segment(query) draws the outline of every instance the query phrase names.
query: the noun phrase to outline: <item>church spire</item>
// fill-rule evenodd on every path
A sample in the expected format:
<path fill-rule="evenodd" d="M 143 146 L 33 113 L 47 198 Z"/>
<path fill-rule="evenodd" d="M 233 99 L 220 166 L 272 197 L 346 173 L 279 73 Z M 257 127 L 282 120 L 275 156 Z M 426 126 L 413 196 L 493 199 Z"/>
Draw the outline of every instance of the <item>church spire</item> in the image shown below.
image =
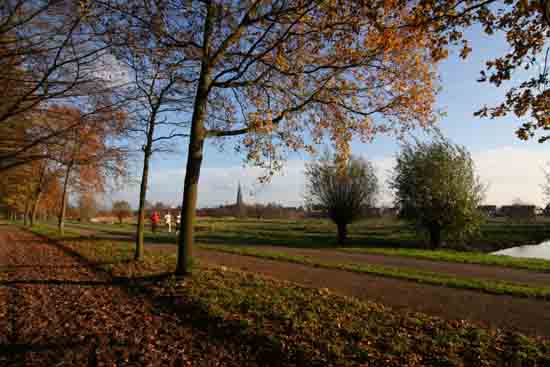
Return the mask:
<path fill-rule="evenodd" d="M 244 204 L 243 200 L 242 195 L 241 185 L 239 181 L 237 194 L 236 205 L 238 207 L 242 207 Z"/>

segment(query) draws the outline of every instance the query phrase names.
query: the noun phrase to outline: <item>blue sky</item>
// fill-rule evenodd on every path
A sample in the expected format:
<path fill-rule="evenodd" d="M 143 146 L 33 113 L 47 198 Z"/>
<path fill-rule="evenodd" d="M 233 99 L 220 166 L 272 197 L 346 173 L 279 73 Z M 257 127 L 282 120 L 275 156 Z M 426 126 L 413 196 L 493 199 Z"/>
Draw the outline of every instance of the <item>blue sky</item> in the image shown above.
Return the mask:
<path fill-rule="evenodd" d="M 488 185 L 486 202 L 502 206 L 517 198 L 542 206 L 545 201 L 541 187 L 544 182 L 543 168 L 550 159 L 547 155 L 550 150 L 550 145 L 533 141 L 523 142 L 517 139 L 514 133 L 519 124 L 513 116 L 495 120 L 475 118 L 472 113 L 485 104 L 494 105 L 501 100 L 506 90 L 506 86 L 499 88 L 476 81 L 487 59 L 502 54 L 508 49 L 502 36 L 486 36 L 478 29 L 472 29 L 467 34 L 473 51 L 467 60 L 460 60 L 455 51 L 439 66 L 441 90 L 435 107 L 446 112 L 446 116 L 441 118 L 438 125 L 442 132 L 454 142 L 464 145 L 469 149 L 476 163 L 477 170 L 483 182 Z M 244 167 L 240 158 L 228 143 L 221 153 L 214 142 L 206 145 L 199 191 L 199 207 L 220 205 L 234 201 L 238 182 L 243 183 L 246 200 L 250 202 L 277 202 L 287 205 L 301 205 L 303 201 L 304 180 L 303 175 L 304 160 L 309 158 L 304 153 L 290 156 L 284 170 L 268 184 L 260 185 L 256 179 L 260 174 L 259 170 Z M 159 200 L 176 206 L 181 202 L 185 162 L 185 141 L 178 146 L 179 154 L 155 157 L 152 162 L 151 183 L 148 194 L 149 200 L 155 202 Z M 363 156 L 373 161 L 378 171 L 383 186 L 379 204 L 391 204 L 391 195 L 384 182 L 393 164 L 393 157 L 399 149 L 399 142 L 394 136 L 377 136 L 371 144 L 352 143 L 353 154 Z M 109 199 L 126 199 L 135 207 L 137 203 L 138 185 L 129 185 L 122 190 L 111 194 Z M 423 136 L 422 131 L 414 131 L 415 136 Z"/>

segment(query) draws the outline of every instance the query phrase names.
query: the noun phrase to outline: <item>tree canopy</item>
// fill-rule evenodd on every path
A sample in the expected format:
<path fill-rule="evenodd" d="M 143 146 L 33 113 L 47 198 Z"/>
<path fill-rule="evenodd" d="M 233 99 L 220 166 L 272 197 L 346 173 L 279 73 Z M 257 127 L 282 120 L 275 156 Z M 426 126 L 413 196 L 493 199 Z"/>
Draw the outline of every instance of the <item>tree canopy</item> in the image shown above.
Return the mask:
<path fill-rule="evenodd" d="M 359 218 L 365 208 L 374 205 L 378 188 L 378 181 L 373 164 L 362 158 L 350 157 L 342 167 L 336 156 L 326 155 L 320 159 L 307 164 L 305 173 L 306 177 L 306 200 L 312 205 L 320 207 L 325 211 L 330 219 L 338 226 L 338 243 L 343 245 L 347 236 L 347 225 Z"/>
<path fill-rule="evenodd" d="M 395 201 L 402 217 L 417 224 L 418 228 L 429 233 L 431 248 L 440 247 L 443 235 L 449 239 L 461 239 L 473 234 L 479 229 L 481 216 L 477 209 L 484 197 L 484 187 L 481 183 L 475 171 L 474 162 L 465 147 L 453 144 L 443 138 L 439 137 L 435 141 L 426 143 L 422 142 L 410 143 L 405 144 L 397 157 L 394 173 L 390 184 L 395 193 Z"/>

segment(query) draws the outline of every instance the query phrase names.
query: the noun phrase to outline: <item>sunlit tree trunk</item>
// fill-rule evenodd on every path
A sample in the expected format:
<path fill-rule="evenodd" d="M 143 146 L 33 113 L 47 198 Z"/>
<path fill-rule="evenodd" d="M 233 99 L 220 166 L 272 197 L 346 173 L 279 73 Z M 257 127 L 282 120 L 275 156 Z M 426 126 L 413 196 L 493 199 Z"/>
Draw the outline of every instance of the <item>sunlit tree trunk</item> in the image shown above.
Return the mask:
<path fill-rule="evenodd" d="M 23 222 L 24 222 L 24 226 L 27 226 L 29 222 L 30 205 L 30 199 L 27 199 L 25 203 L 24 215 Z"/>
<path fill-rule="evenodd" d="M 142 177 L 140 189 L 140 193 L 138 215 L 137 235 L 136 242 L 135 257 L 134 255 L 135 260 L 142 260 L 143 256 L 144 240 L 145 212 L 146 195 L 148 182 L 150 153 L 146 152 L 144 158 Z"/>
<path fill-rule="evenodd" d="M 150 158 L 152 154 L 152 150 L 154 135 L 156 118 L 159 105 L 156 105 L 153 109 L 148 123 L 147 140 L 145 146 L 143 147 L 144 155 L 142 178 L 141 181 L 138 214 L 138 220 L 136 242 L 135 257 L 134 255 L 135 260 L 143 260 L 144 244 L 145 211 L 146 198 L 149 173 L 149 166 Z"/>
<path fill-rule="evenodd" d="M 30 220 L 30 225 L 32 228 L 36 222 L 39 204 L 42 194 L 42 190 L 40 189 L 37 193 L 33 202 Z"/>
<path fill-rule="evenodd" d="M 63 186 L 62 199 L 59 216 L 58 219 L 58 231 L 61 236 L 65 235 L 64 234 L 64 229 L 67 201 L 67 195 L 69 179 L 72 168 L 72 163 L 68 165 L 66 172 Z"/>
<path fill-rule="evenodd" d="M 208 54 L 210 47 L 210 40 L 212 31 L 213 5 L 209 3 L 206 16 L 204 21 L 203 46 L 204 53 L 201 68 L 193 109 L 192 120 L 184 186 L 184 194 L 181 212 L 181 221 L 180 234 L 178 237 L 178 253 L 176 271 L 176 275 L 183 276 L 190 273 L 190 265 L 194 240 L 194 232 L 195 214 L 198 192 L 198 185 L 203 156 L 203 147 L 206 136 L 206 132 L 204 126 L 207 113 L 208 95 L 208 89 L 211 70 L 209 63 Z"/>
<path fill-rule="evenodd" d="M 197 100 L 195 104 L 195 109 L 193 115 L 189 147 L 188 154 L 184 187 L 184 194 L 181 213 L 181 221 L 180 234 L 178 238 L 178 258 L 176 272 L 177 275 L 185 275 L 189 273 L 189 265 L 192 255 L 192 249 L 194 241 L 194 230 L 195 214 L 198 192 L 198 187 L 200 172 L 203 156 L 204 132 L 204 121 L 206 114 L 206 99 L 200 100 L 197 95 Z"/>
<path fill-rule="evenodd" d="M 30 224 L 31 228 L 35 224 L 37 217 L 38 208 L 42 194 L 46 173 L 47 168 L 45 163 L 41 166 L 40 175 L 36 189 L 34 193 L 30 218 Z"/>

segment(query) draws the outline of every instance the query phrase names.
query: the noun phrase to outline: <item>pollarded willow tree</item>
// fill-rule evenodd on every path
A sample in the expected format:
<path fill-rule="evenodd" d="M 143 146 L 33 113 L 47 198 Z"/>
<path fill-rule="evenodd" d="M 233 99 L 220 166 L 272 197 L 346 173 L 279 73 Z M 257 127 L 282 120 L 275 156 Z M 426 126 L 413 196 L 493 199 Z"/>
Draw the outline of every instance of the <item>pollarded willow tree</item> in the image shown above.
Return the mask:
<path fill-rule="evenodd" d="M 347 238 L 347 226 L 360 217 L 364 209 L 374 205 L 378 188 L 378 182 L 374 166 L 366 159 L 352 157 L 343 164 L 330 155 L 325 155 L 321 159 L 312 161 L 306 165 L 306 199 L 313 205 L 322 207 L 328 216 L 337 226 L 337 239 L 339 245 L 343 245 Z"/>
<path fill-rule="evenodd" d="M 464 147 L 453 144 L 439 136 L 435 141 L 428 143 L 405 144 L 402 151 L 398 154 L 391 185 L 395 192 L 396 206 L 400 208 L 400 216 L 416 224 L 418 228 L 428 233 L 432 250 L 441 245 L 444 236 L 451 240 L 461 240 L 473 234 L 478 230 L 483 216 L 477 209 L 483 200 L 485 188 L 481 183 L 476 173 L 473 161 L 469 153 Z"/>
<path fill-rule="evenodd" d="M 193 226 L 204 143 L 209 139 L 237 137 L 236 150 L 245 152 L 247 162 L 266 168 L 269 175 L 279 168 L 285 151 L 305 149 L 309 151 L 326 137 L 334 142 L 343 163 L 350 154 L 350 140 L 355 137 L 367 142 L 375 133 L 392 131 L 399 133 L 416 126 L 428 127 L 435 119 L 432 109 L 435 91 L 435 64 L 445 56 L 444 47 L 449 39 L 441 30 L 439 19 L 456 10 L 474 2 L 433 2 L 330 0 L 248 0 L 244 1 L 216 0 L 194 1 L 176 0 L 168 2 L 148 1 L 123 1 L 102 3 L 116 15 L 116 27 L 132 31 L 137 35 L 154 36 L 156 42 L 171 52 L 167 55 L 179 69 L 179 84 L 194 91 L 182 210 L 182 232 L 179 238 L 177 274 L 186 274 L 193 241 Z"/>

